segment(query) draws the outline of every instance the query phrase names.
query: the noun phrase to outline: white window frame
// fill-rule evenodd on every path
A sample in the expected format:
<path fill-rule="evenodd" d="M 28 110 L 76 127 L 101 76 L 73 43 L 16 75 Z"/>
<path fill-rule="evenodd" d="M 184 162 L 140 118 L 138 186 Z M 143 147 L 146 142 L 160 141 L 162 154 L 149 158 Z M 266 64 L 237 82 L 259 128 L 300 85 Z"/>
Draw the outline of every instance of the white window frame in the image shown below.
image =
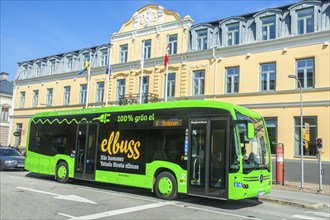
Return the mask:
<path fill-rule="evenodd" d="M 117 82 L 117 90 L 116 88 L 117 93 L 115 94 L 117 94 L 117 98 L 116 100 L 118 101 L 125 96 L 125 92 L 126 80 L 124 79 L 118 79 Z M 121 83 L 122 82 L 124 83 Z"/>
<path fill-rule="evenodd" d="M 33 96 L 32 103 L 32 107 L 37 107 L 38 105 L 39 91 L 40 90 L 33 90 Z"/>
<path fill-rule="evenodd" d="M 196 50 L 199 51 L 208 49 L 208 29 L 206 28 L 202 28 L 204 29 L 200 29 L 195 31 L 196 35 Z M 200 33 L 203 33 L 203 35 L 200 35 Z"/>
<path fill-rule="evenodd" d="M 87 99 L 87 84 L 81 84 L 80 86 L 80 90 L 79 103 L 82 104 L 86 103 Z"/>
<path fill-rule="evenodd" d="M 40 61 L 38 62 L 37 62 L 35 66 L 36 66 L 35 75 L 35 77 L 39 77 L 41 75 L 42 71 L 42 62 Z"/>
<path fill-rule="evenodd" d="M 260 64 L 260 91 L 274 91 L 276 90 L 276 63 L 274 62 L 270 63 L 264 63 Z M 271 70 L 263 71 L 263 68 L 261 68 L 265 65 L 274 65 L 274 70 Z M 273 90 L 272 88 L 271 90 L 270 85 L 271 75 L 274 74 L 275 82 Z M 266 87 L 268 87 L 264 90 L 263 87 L 263 75 L 266 75 Z"/>
<path fill-rule="evenodd" d="M 227 46 L 232 46 L 241 44 L 240 43 L 240 26 L 239 22 L 234 22 L 236 23 L 231 23 L 226 25 L 227 27 Z M 236 29 L 232 30 L 229 31 L 230 26 L 231 27 L 236 27 L 234 28 Z M 236 44 L 236 37 L 237 39 L 236 34 L 238 35 L 238 41 Z M 229 40 L 231 40 L 231 43 L 229 43 Z M 237 26 L 237 30 L 236 28 Z"/>
<path fill-rule="evenodd" d="M 109 49 L 108 48 L 104 48 L 100 50 L 100 66 L 106 66 L 108 61 L 108 53 Z"/>
<path fill-rule="evenodd" d="M 63 105 L 68 105 L 70 104 L 70 100 L 71 86 L 66 86 L 64 87 L 63 100 Z"/>
<path fill-rule="evenodd" d="M 234 66 L 236 67 L 230 67 L 226 68 L 226 73 L 225 88 L 225 92 L 226 94 L 239 93 L 239 74 L 240 70 L 239 66 Z M 238 72 L 233 74 L 229 74 L 228 71 L 232 69 L 238 70 Z M 231 80 L 229 89 L 228 86 L 228 79 L 230 79 Z M 237 80 L 237 91 L 235 91 L 235 90 L 236 78 Z M 230 89 L 230 91 L 227 90 Z"/>
<path fill-rule="evenodd" d="M 66 71 L 69 72 L 73 70 L 73 62 L 74 58 L 73 55 L 68 55 L 70 56 L 66 56 Z"/>
<path fill-rule="evenodd" d="M 300 81 L 302 88 L 314 88 L 315 86 L 315 62 L 314 58 L 306 58 L 304 59 L 297 59 L 296 62 L 296 74 L 298 77 L 298 81 L 299 79 L 299 71 L 302 70 L 303 72 L 303 81 Z M 313 81 L 312 86 L 308 86 L 308 70 L 311 69 L 313 70 Z M 306 63 L 307 64 L 303 67 L 298 67 L 298 62 L 302 62 L 302 61 Z M 307 62 L 309 61 L 307 60 L 312 60 L 313 65 L 312 66 L 308 66 Z M 299 84 L 296 80 L 296 88 L 299 88 Z"/>
<path fill-rule="evenodd" d="M 19 108 L 24 108 L 25 103 L 25 99 L 26 93 L 27 92 L 23 91 L 21 92 L 20 93 L 20 99 Z"/>
<path fill-rule="evenodd" d="M 120 58 L 119 62 L 121 63 L 123 63 L 127 62 L 128 58 L 128 44 L 123 44 L 125 45 L 120 45 L 120 55 L 119 60 Z"/>
<path fill-rule="evenodd" d="M 96 102 L 99 103 L 103 103 L 104 97 L 104 87 L 105 83 L 103 82 L 97 82 L 96 95 Z"/>
<path fill-rule="evenodd" d="M 144 59 L 148 59 L 151 58 L 151 50 L 152 42 L 150 38 L 149 40 L 145 40 L 143 41 L 144 55 Z M 146 45 L 149 41 L 150 43 L 150 45 Z"/>
<path fill-rule="evenodd" d="M 306 8 L 300 9 L 296 11 L 297 15 L 297 33 L 298 35 L 310 33 L 314 32 L 315 28 L 314 17 L 314 7 L 308 7 Z M 302 17 L 299 18 L 299 12 L 304 11 L 308 11 L 306 10 L 311 10 L 312 12 L 311 14 L 306 16 Z M 309 32 L 307 32 L 308 20 L 311 19 L 312 19 L 312 23 L 313 27 L 312 28 L 313 30 Z M 299 26 L 300 22 L 298 21 L 303 21 L 303 33 L 299 33 Z"/>
<path fill-rule="evenodd" d="M 193 86 L 192 95 L 195 96 L 199 96 L 204 95 L 205 91 L 205 70 L 195 70 L 197 71 L 193 71 Z M 196 76 L 200 74 L 203 76 Z"/>
<path fill-rule="evenodd" d="M 177 54 L 177 50 L 178 38 L 178 34 L 172 34 L 174 35 L 169 35 L 168 37 L 169 51 L 169 55 Z"/>
<path fill-rule="evenodd" d="M 176 78 L 176 74 L 174 73 L 168 73 L 167 88 L 167 97 L 175 97 L 175 90 Z M 172 78 L 170 81 L 170 76 L 174 76 L 174 81 Z M 164 84 L 166 83 L 166 79 L 165 78 L 165 82 Z M 166 75 L 165 76 L 166 78 Z M 165 94 L 165 91 L 164 92 Z"/>
<path fill-rule="evenodd" d="M 274 14 L 275 15 L 265 16 L 260 18 L 261 22 L 261 38 L 262 40 L 266 40 L 275 39 L 276 37 L 276 29 L 277 31 L 276 22 L 276 15 Z M 270 23 L 264 24 L 264 20 L 268 18 L 269 18 L 272 17 L 273 19 L 273 23 Z M 275 37 L 271 38 L 271 27 L 274 26 L 274 36 Z M 266 29 L 266 39 L 262 39 L 264 38 L 263 30 L 264 26 Z"/>
<path fill-rule="evenodd" d="M 56 59 L 50 59 L 49 62 L 49 71 L 50 75 L 53 75 L 55 73 L 56 69 Z"/>
<path fill-rule="evenodd" d="M 46 106 L 52 106 L 53 98 L 53 88 L 48 88 L 47 91 L 46 102 Z"/>

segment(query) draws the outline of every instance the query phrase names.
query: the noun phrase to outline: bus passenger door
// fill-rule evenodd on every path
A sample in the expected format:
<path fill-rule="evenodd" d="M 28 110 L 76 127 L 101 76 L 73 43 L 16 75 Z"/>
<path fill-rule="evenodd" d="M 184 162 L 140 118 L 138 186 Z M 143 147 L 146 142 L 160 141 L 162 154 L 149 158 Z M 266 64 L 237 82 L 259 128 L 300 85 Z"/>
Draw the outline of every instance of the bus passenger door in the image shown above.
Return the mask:
<path fill-rule="evenodd" d="M 212 197 L 227 198 L 226 183 L 226 175 L 227 171 L 226 166 L 226 155 L 227 133 L 226 131 L 227 127 L 227 119 L 217 118 L 215 119 L 211 118 L 209 119 L 191 119 L 189 127 L 190 135 L 190 144 L 188 154 L 188 194 L 196 195 L 200 195 Z"/>
<path fill-rule="evenodd" d="M 96 150 L 98 135 L 98 123 L 93 123 L 87 124 L 79 124 L 77 130 L 76 143 L 75 166 L 75 178 L 80 179 L 95 180 Z"/>

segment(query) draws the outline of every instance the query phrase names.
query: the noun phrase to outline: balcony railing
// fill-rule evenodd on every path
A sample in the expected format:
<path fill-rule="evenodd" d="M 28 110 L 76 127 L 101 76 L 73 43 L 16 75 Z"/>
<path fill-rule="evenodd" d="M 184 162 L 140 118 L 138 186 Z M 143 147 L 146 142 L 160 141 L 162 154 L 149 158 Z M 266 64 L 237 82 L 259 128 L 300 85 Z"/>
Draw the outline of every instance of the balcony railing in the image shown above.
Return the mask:
<path fill-rule="evenodd" d="M 120 97 L 119 100 L 119 105 L 126 105 L 139 104 L 140 100 L 140 95 L 139 93 L 137 94 L 129 94 L 125 96 Z M 142 103 L 148 103 L 157 102 L 159 101 L 158 96 L 157 94 L 149 93 L 143 93 L 142 96 Z"/>

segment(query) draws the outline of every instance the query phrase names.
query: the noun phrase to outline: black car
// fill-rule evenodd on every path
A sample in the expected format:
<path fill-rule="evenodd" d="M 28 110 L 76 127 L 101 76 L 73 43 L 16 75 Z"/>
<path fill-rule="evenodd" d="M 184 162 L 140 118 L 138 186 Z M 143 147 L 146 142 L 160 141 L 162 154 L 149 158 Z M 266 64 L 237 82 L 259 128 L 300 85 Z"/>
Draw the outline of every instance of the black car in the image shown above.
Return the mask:
<path fill-rule="evenodd" d="M 21 155 L 21 154 L 18 150 L 11 148 L 7 148 L 0 148 L 0 170 L 9 170 L 18 169 L 22 170 L 24 169 L 25 161 L 25 157 Z"/>

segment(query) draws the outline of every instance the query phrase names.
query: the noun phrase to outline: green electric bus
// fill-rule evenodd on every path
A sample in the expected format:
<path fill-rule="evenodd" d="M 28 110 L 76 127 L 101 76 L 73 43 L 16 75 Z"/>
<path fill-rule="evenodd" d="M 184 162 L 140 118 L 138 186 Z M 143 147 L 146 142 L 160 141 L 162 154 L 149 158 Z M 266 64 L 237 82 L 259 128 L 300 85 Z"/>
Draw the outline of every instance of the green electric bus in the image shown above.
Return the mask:
<path fill-rule="evenodd" d="M 272 184 L 271 152 L 265 123 L 261 115 L 248 109 L 227 103 L 203 100 L 191 100 L 123 106 L 117 106 L 39 113 L 33 116 L 30 121 L 28 133 L 25 168 L 31 172 L 54 175 L 58 182 L 64 183 L 71 179 L 78 179 L 145 188 L 153 191 L 159 198 L 170 200 L 177 198 L 181 194 L 186 194 L 221 199 L 235 200 L 260 196 L 270 193 Z"/>

